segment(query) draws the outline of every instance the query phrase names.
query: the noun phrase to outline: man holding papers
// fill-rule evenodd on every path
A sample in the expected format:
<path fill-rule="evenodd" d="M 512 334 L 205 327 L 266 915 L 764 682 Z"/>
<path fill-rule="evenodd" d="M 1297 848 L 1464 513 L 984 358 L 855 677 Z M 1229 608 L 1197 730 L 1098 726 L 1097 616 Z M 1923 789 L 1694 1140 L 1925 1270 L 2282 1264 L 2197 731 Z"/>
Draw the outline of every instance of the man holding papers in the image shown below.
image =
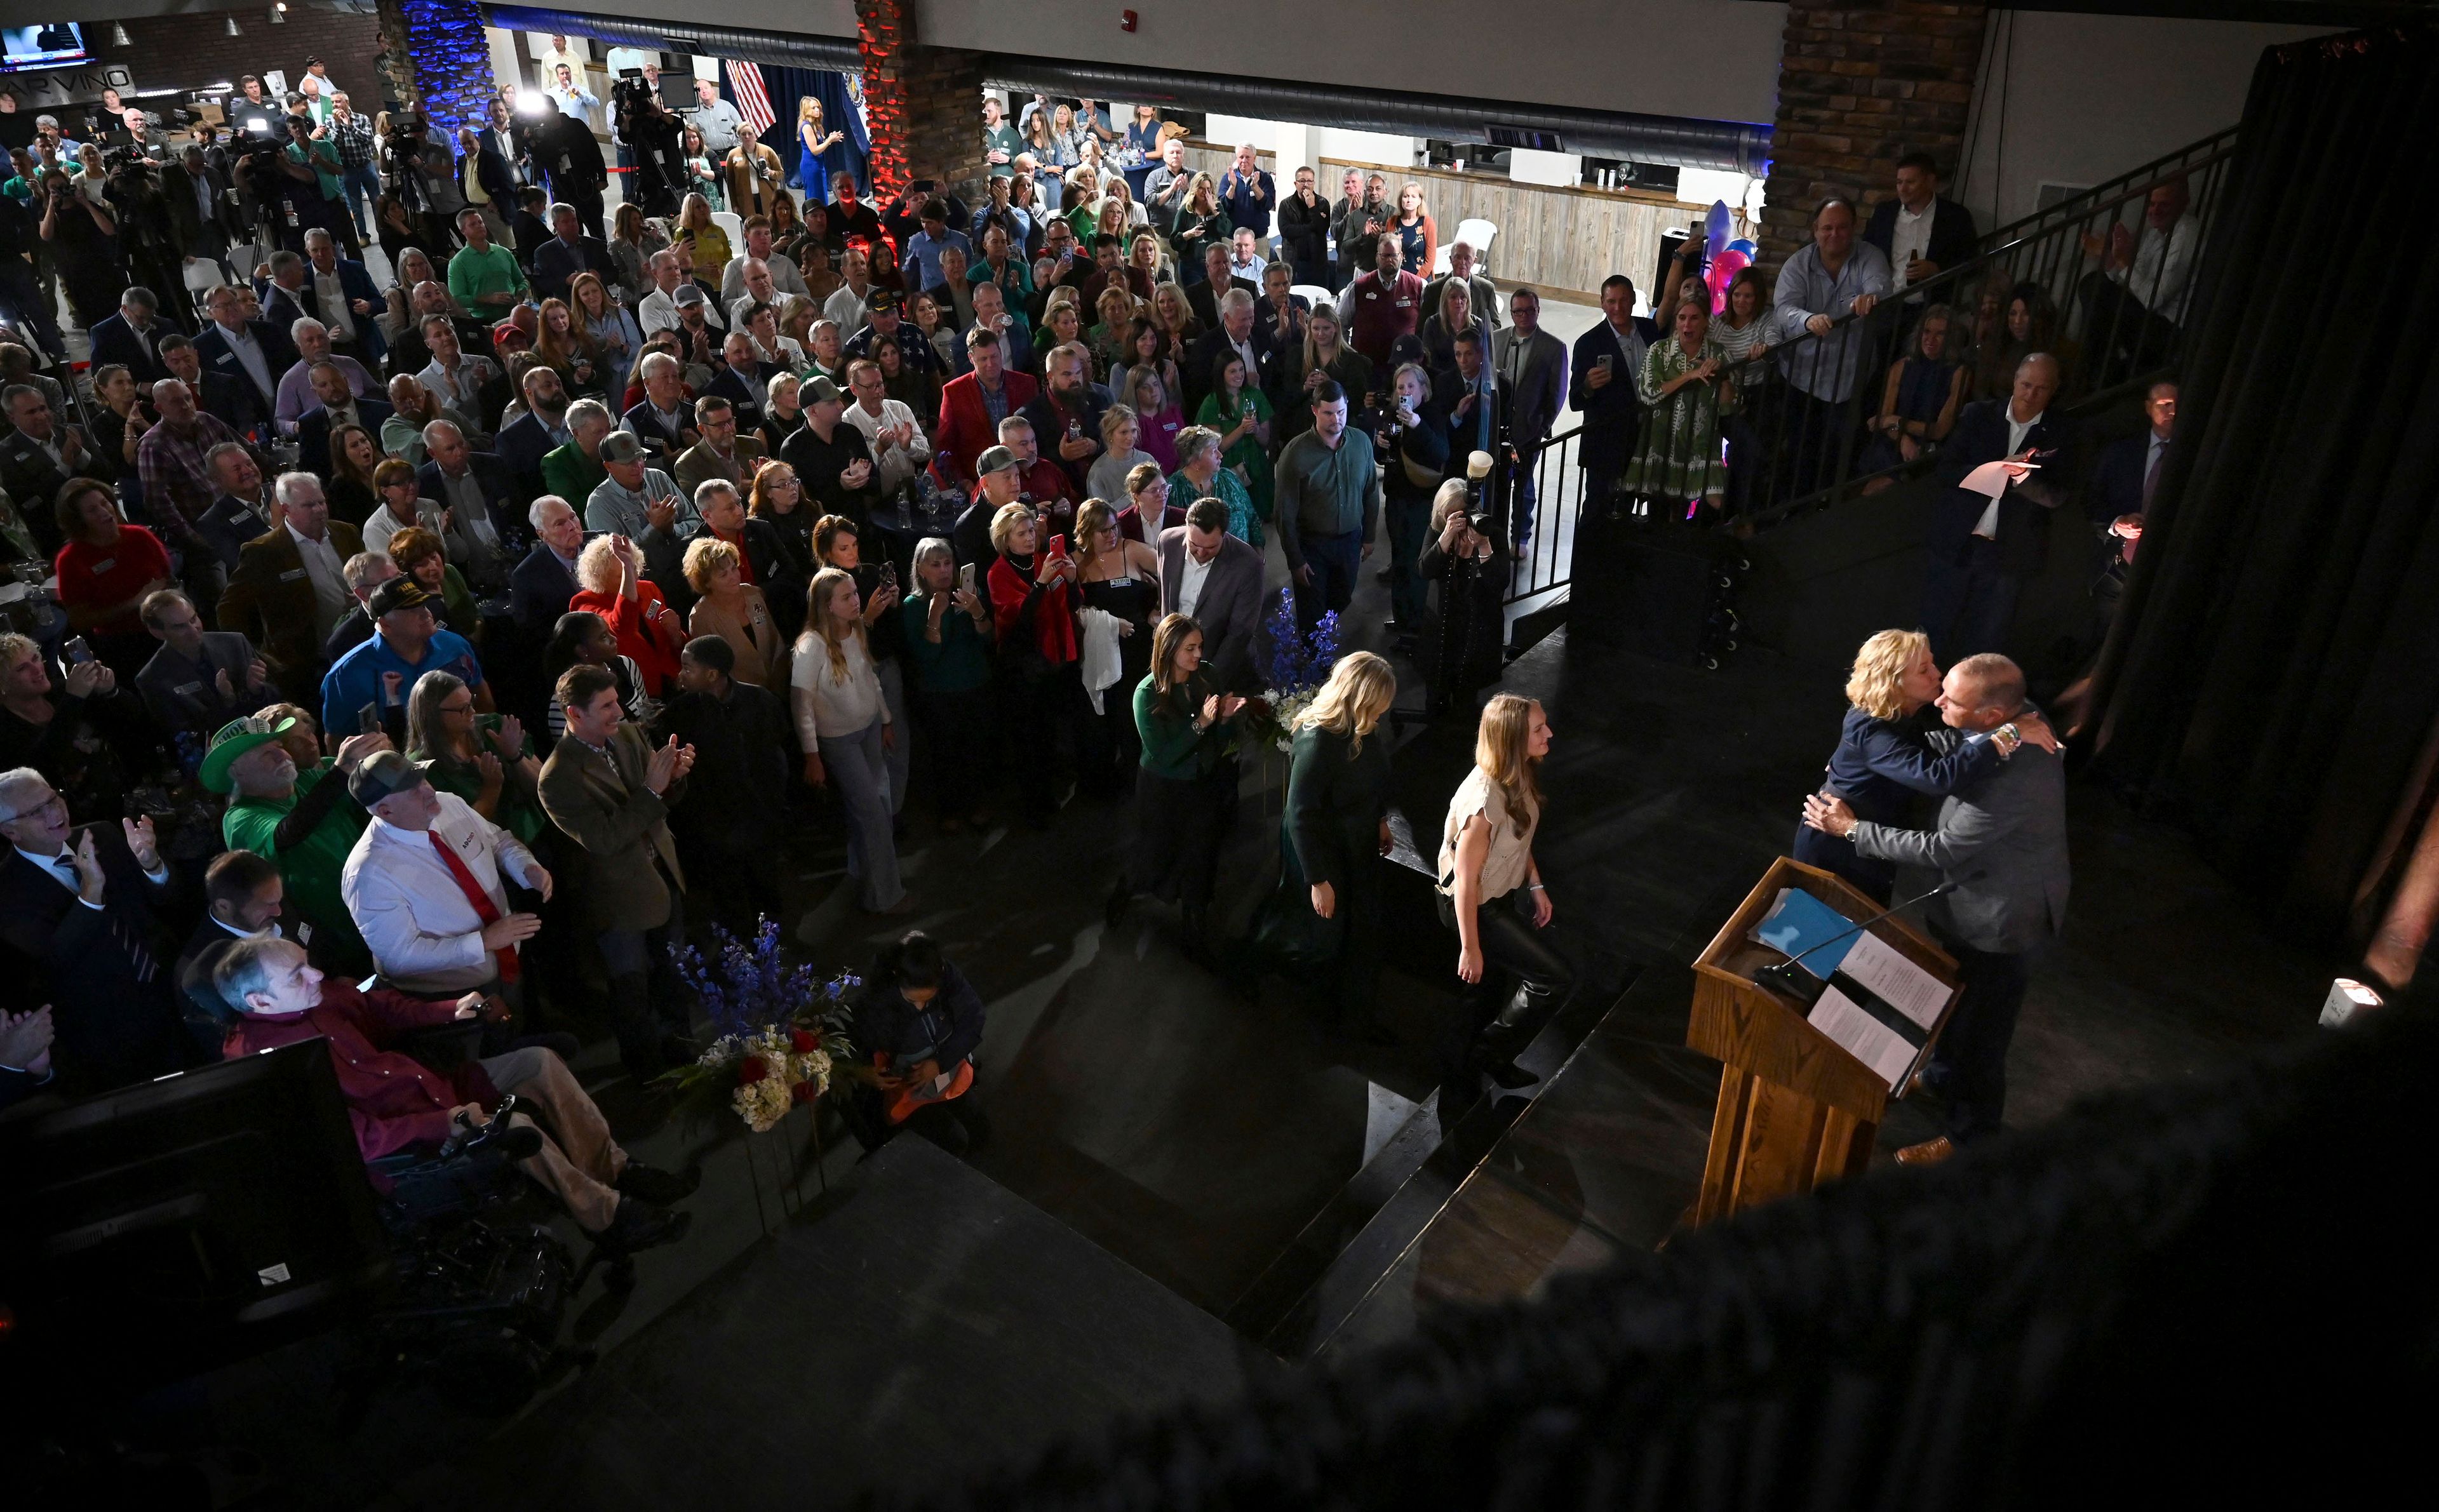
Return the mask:
<path fill-rule="evenodd" d="M 1939 881 L 1954 887 L 1927 909 L 1928 921 L 1959 963 L 1964 991 L 1923 1079 L 1948 1099 L 1948 1134 L 1896 1152 L 1905 1164 L 1933 1164 L 1952 1154 L 1957 1145 L 1993 1134 L 2002 1127 L 2006 1057 L 2034 956 L 2063 929 L 2070 882 L 2061 756 L 2028 743 L 1995 769 L 1963 786 L 1942 804 L 1936 830 L 1921 831 L 1858 820 L 1843 800 L 1817 795 L 1806 801 L 1806 824 L 1852 840 L 1859 853 L 1909 867 L 1936 869 Z M 2021 668 L 2002 655 L 1966 657 L 1948 672 L 1938 703 L 1946 725 L 1968 733 L 1996 732 L 2033 713 Z"/>
<path fill-rule="evenodd" d="M 2046 414 L 2059 383 L 2059 364 L 2054 356 L 2034 352 L 2018 365 L 2009 398 L 1968 404 L 1937 458 L 1936 471 L 1949 489 L 1933 507 L 1927 541 L 1929 559 L 1921 616 L 1935 659 L 1944 666 L 1967 655 L 2003 649 L 2022 582 L 2039 573 L 2046 558 L 2051 511 L 2068 497 L 2073 436 L 2066 419 Z"/>

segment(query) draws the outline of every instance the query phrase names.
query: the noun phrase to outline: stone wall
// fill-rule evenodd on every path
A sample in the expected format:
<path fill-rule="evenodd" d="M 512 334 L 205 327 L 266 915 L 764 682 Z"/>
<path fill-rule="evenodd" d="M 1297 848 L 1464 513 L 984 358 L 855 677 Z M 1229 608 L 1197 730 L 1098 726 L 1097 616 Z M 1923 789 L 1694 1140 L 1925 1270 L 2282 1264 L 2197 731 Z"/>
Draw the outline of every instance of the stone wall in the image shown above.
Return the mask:
<path fill-rule="evenodd" d="M 481 10 L 473 0 L 380 0 L 384 28 L 404 38 L 413 92 L 430 122 L 451 135 L 460 124 L 484 122 L 496 88 Z"/>
<path fill-rule="evenodd" d="M 980 197 L 986 167 L 981 141 L 982 55 L 976 52 L 921 45 L 916 34 L 914 0 L 856 0 L 866 123 L 871 144 L 869 196 L 877 201 L 890 198 L 912 178 L 941 180 L 970 202 Z"/>
<path fill-rule="evenodd" d="M 1892 182 L 1896 158 L 1915 151 L 1930 152 L 1952 179 L 1966 131 L 1984 36 L 1987 7 L 1886 0 L 1866 6 L 1844 0 L 1789 0 L 1771 159 L 1760 243 L 1761 263 L 1771 269 L 1808 240 L 1811 208 L 1830 194 L 1854 197 L 1867 216 L 1871 205 L 1894 193 Z"/>

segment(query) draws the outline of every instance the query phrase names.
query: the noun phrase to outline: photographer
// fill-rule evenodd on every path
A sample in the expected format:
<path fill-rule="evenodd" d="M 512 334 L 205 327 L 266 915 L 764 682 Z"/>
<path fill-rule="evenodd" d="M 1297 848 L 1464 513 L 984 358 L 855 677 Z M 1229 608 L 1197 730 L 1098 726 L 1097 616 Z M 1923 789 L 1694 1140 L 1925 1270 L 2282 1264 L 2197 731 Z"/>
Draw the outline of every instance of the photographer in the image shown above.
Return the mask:
<path fill-rule="evenodd" d="M 454 222 L 465 200 L 458 187 L 456 162 L 445 137 L 416 110 L 408 108 L 392 116 L 380 151 L 390 191 L 419 226 L 418 244 L 434 257 L 444 257 L 456 243 Z"/>
<path fill-rule="evenodd" d="M 546 175 L 553 202 L 563 202 L 574 206 L 585 234 L 607 240 L 602 199 L 608 184 L 607 169 L 590 127 L 581 119 L 561 114 L 555 99 L 544 94 L 540 100 L 540 116 L 527 133 L 534 164 Z"/>
<path fill-rule="evenodd" d="M 1504 599 L 1511 563 L 1502 543 L 1500 522 L 1486 509 L 1464 479 L 1451 479 L 1441 484 L 1433 505 L 1429 539 L 1421 549 L 1416 570 L 1421 578 L 1440 581 L 1436 625 L 1421 641 L 1420 658 L 1426 674 L 1430 712 L 1434 719 L 1451 708 L 1470 709 L 1476 690 L 1500 677 L 1504 629 Z"/>
<path fill-rule="evenodd" d="M 131 281 L 120 259 L 115 218 L 103 205 L 80 192 L 66 172 L 54 168 L 41 176 L 39 233 L 79 324 L 87 329 L 115 313 L 119 294 Z"/>
<path fill-rule="evenodd" d="M 342 167 L 342 187 L 349 216 L 355 223 L 360 243 L 374 237 L 365 214 L 367 203 L 378 198 L 382 190 L 381 173 L 375 164 L 376 144 L 370 121 L 353 112 L 348 96 L 334 92 L 323 131 L 336 149 Z"/>
<path fill-rule="evenodd" d="M 650 91 L 643 79 L 620 80 L 614 88 L 617 140 L 633 157 L 632 197 L 648 217 L 665 217 L 675 214 L 685 181 L 680 122 Z"/>
<path fill-rule="evenodd" d="M 785 169 L 775 151 L 760 142 L 753 126 L 741 124 L 737 129 L 737 143 L 725 157 L 727 197 L 729 207 L 741 218 L 769 217 L 776 199 L 787 196 Z"/>
<path fill-rule="evenodd" d="M 114 149 L 104 160 L 108 164 L 105 196 L 116 222 L 122 258 L 131 282 L 154 289 L 177 290 L 183 286 L 185 259 L 174 217 L 151 164 L 123 149 Z M 164 311 L 174 329 L 188 329 L 192 322 L 179 320 L 180 311 Z"/>

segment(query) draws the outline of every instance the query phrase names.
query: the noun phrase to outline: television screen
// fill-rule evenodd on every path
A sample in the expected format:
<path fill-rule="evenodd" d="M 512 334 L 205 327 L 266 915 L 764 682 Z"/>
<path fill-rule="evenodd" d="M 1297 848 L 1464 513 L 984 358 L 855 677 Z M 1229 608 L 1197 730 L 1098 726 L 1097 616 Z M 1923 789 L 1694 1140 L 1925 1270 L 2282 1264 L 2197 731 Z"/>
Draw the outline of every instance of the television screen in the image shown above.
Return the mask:
<path fill-rule="evenodd" d="M 0 72 L 77 64 L 90 61 L 80 26 L 72 22 L 42 25 L 0 27 Z"/>

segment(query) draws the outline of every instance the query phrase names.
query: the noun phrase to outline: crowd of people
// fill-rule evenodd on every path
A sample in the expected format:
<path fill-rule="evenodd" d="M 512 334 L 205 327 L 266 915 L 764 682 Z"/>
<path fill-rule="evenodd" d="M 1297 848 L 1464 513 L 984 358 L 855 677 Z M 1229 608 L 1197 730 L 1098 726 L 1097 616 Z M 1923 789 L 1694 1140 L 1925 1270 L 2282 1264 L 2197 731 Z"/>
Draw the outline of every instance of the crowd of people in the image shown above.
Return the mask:
<path fill-rule="evenodd" d="M 1303 168 L 1283 187 L 1246 146 L 1215 179 L 1148 107 L 1121 131 L 1091 101 L 984 102 L 985 199 L 919 178 L 879 205 L 823 160 L 836 135 L 801 110 L 792 173 L 709 86 L 683 124 L 650 89 L 621 91 L 606 126 L 633 180 L 611 214 L 593 98 L 567 79 L 536 115 L 439 133 L 409 103 L 364 117 L 313 64 L 277 103 L 249 75 L 218 128 L 170 149 L 113 100 L 113 146 L 45 117 L 0 194 L 0 553 L 24 589 L 0 645 L 0 935 L 10 952 L 0 1097 L 92 1092 L 316 1033 L 330 1041 L 368 1159 L 482 1123 L 498 1093 L 525 1095 L 551 1135 L 525 1165 L 602 1243 L 631 1250 L 678 1237 L 687 1180 L 629 1162 L 565 1068 L 570 1028 L 605 1023 L 639 1080 L 691 1060 L 697 1013 L 671 952 L 711 921 L 741 934 L 785 911 L 788 842 L 818 824 L 842 828 L 856 905 L 881 918 L 917 907 L 899 854 L 918 782 L 939 831 L 1055 823 L 1076 794 L 1130 804 L 1133 834 L 1106 906 L 1113 926 L 1147 897 L 1176 905 L 1187 952 L 1244 980 L 1277 968 L 1317 985 L 1348 1029 L 1374 1033 L 1392 662 L 1345 653 L 1293 731 L 1277 887 L 1243 941 L 1216 938 L 1213 885 L 1271 666 L 1264 559 L 1276 540 L 1300 635 L 1348 609 L 1364 571 L 1388 581 L 1387 649 L 1419 668 L 1433 714 L 1469 709 L 1500 666 L 1505 578 L 1534 531 L 1536 456 L 1572 413 L 1586 499 L 1726 509 L 1741 479 L 1854 442 L 1876 467 L 1933 457 L 1953 496 L 1939 508 L 1923 636 L 1872 652 L 1838 774 L 1798 847 L 1884 893 L 1899 792 L 1964 792 L 2045 730 L 1994 650 L 2074 442 L 2050 404 L 2083 373 L 2143 352 L 2078 353 L 2038 287 L 1990 292 L 1970 318 L 1905 292 L 1972 251 L 1972 224 L 1916 158 L 1869 224 L 1833 199 L 1774 284 L 1746 269 L 1716 319 L 1690 251 L 1647 318 L 1623 274 L 1573 349 L 1541 329 L 1534 290 L 1498 290 L 1461 240 L 1447 254 L 1420 188 L 1349 172 L 1332 201 Z M 1517 1037 L 1571 981 L 1533 852 L 1550 724 L 1538 703 L 1501 694 L 1481 712 L 1476 768 L 1450 807 L 1436 876 L 1465 1000 L 1440 1048 L 1445 1122 L 1490 1082 L 1517 1084 Z M 872 1138 L 907 1125 L 960 1148 L 986 1130 L 969 1073 L 982 1001 L 919 934 L 875 973 L 852 1082 Z M 2099 244 L 2084 297 L 2150 342 L 2191 262 L 2179 191 L 2160 192 L 2145 233 Z M 2156 387 L 2150 435 L 2104 457 L 2093 519 L 2121 575 L 2174 425 L 2174 385 Z M 400 1048 L 411 1029 L 478 1018 L 484 1057 L 441 1075 Z M 1967 677 L 1941 704 L 1970 738 L 1927 751 L 1891 723 L 1937 697 L 1935 657 Z M 1885 373 L 1860 371 L 1876 309 L 1911 331 Z M 1767 412 L 1806 444 L 1743 463 Z M 951 1092 L 946 1112 L 902 1096 L 911 1066 Z M 1960 486 L 1985 461 L 2006 465 L 1997 499 Z M 62 307 L 91 360 L 67 364 Z"/>
<path fill-rule="evenodd" d="M 728 240 L 697 189 L 603 207 L 585 115 L 439 134 L 409 105 L 364 122 L 314 67 L 283 103 L 249 76 L 231 103 L 239 133 L 133 151 L 44 127 L 0 198 L 10 339 L 0 343 L 0 551 L 22 588 L 0 643 L 0 931 L 10 965 L 0 1028 L 0 1100 L 82 1094 L 316 1035 L 329 1043 L 367 1160 L 475 1129 L 513 1091 L 547 1135 L 520 1164 L 608 1249 L 629 1252 L 679 1237 L 690 1179 L 631 1162 L 566 1067 L 580 1030 L 605 1026 L 639 1082 L 692 1060 L 699 1016 L 672 952 L 713 921 L 740 934 L 785 911 L 791 839 L 843 828 L 855 903 L 878 918 L 916 907 L 899 857 L 917 784 L 944 834 L 1008 821 L 1048 828 L 1078 792 L 1130 807 L 1133 831 L 1107 911 L 1172 902 L 1189 953 L 1243 968 L 1319 966 L 1345 1023 L 1371 1026 L 1393 671 L 1375 654 L 1346 653 L 1295 732 L 1278 895 L 1301 945 L 1226 944 L 1207 911 L 1268 666 L 1264 550 L 1277 538 L 1303 628 L 1347 609 L 1360 573 L 1386 561 L 1399 635 L 1440 709 L 1465 709 L 1498 668 L 1506 510 L 1473 459 L 1512 435 L 1494 365 L 1512 355 L 1556 413 L 1564 361 L 1523 290 L 1501 306 L 1460 246 L 1453 276 L 1424 295 L 1435 233 L 1416 194 L 1342 247 L 1303 172 L 1284 199 L 1245 150 L 1224 181 L 1087 176 L 1044 209 L 1019 149 L 978 207 L 921 182 L 876 208 L 846 171 L 825 175 L 828 200 L 768 192 Z M 1517 1012 L 1564 977 L 1532 932 L 1552 915 L 1529 856 L 1548 728 L 1536 704 L 1504 697 L 1483 719 L 1484 774 L 1452 812 L 1440 871 L 1467 1002 L 1443 1055 L 1454 1107 L 1513 1070 Z M 904 1088 L 941 1076 L 952 1111 L 907 1107 L 908 1126 L 961 1148 L 985 1130 L 970 1073 L 981 999 L 918 934 L 872 980 L 849 1080 L 872 1138 L 894 1132 Z M 415 1030 L 478 1020 L 482 1056 L 443 1072 L 415 1059 Z M 1290 292 L 1334 245 L 1350 273 L 1335 302 Z M 1196 210 L 1202 224 L 1140 234 L 1164 199 Z"/>

